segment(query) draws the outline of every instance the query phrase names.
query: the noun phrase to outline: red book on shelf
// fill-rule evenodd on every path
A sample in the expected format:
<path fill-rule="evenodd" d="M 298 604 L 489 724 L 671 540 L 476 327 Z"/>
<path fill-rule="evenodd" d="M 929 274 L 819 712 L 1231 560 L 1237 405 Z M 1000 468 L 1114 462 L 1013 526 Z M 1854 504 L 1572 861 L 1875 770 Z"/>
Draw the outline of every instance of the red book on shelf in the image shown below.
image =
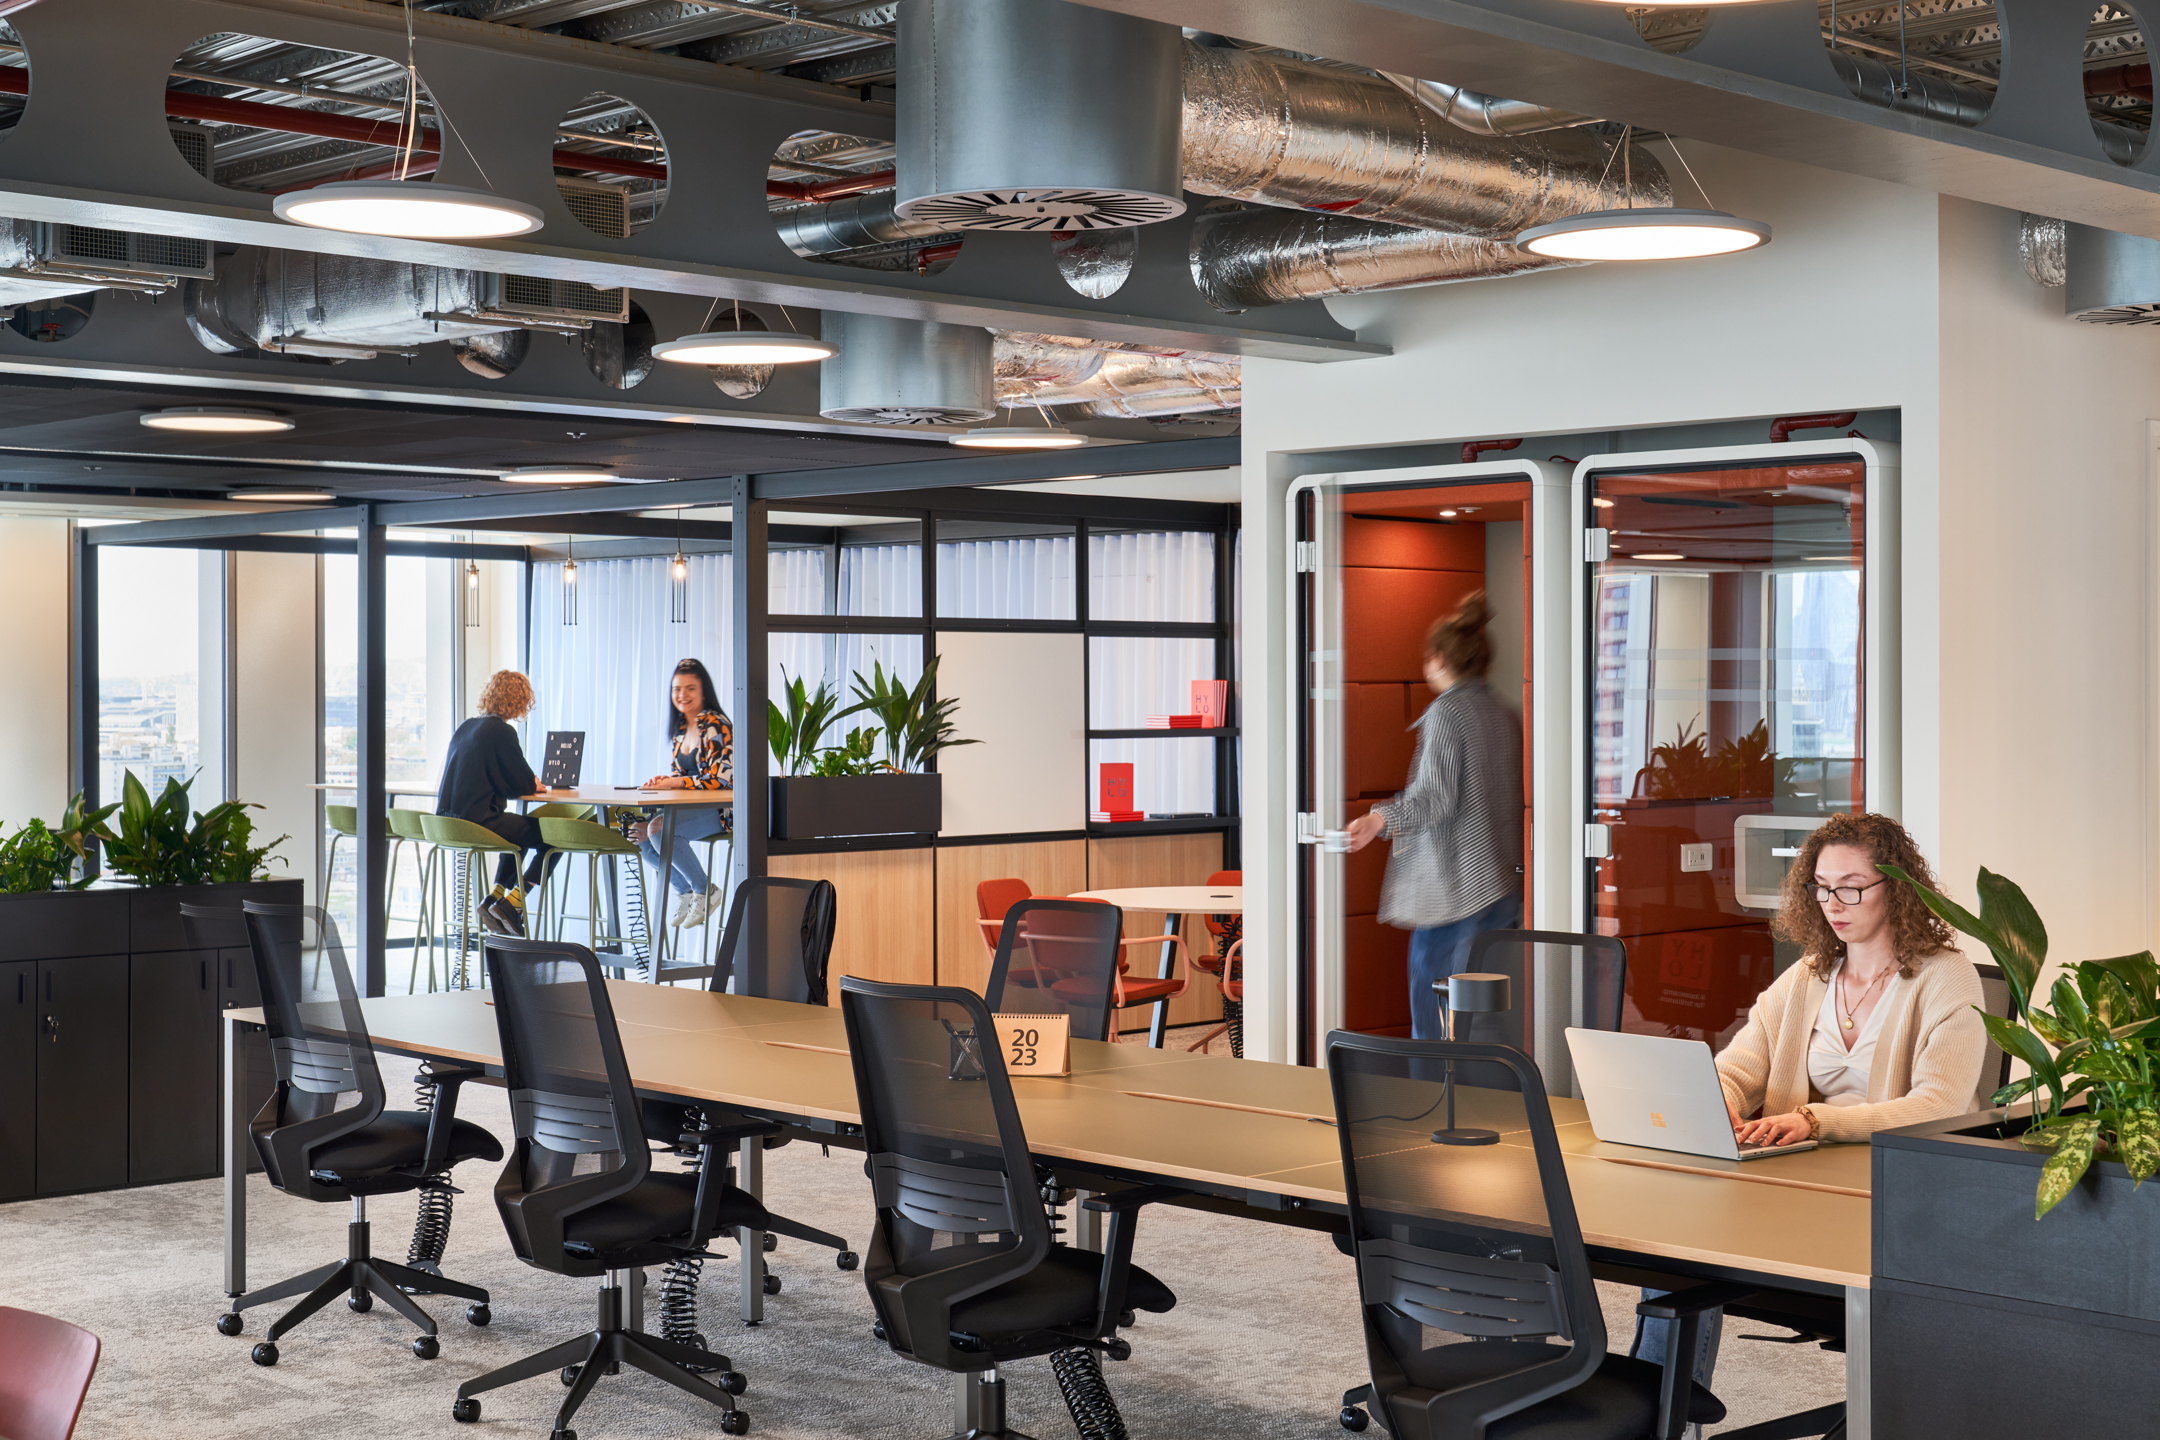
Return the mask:
<path fill-rule="evenodd" d="M 1181 729 L 1206 728 L 1206 717 L 1194 714 L 1178 714 L 1176 715 L 1150 715 L 1146 717 L 1142 728 L 1157 729 Z"/>
<path fill-rule="evenodd" d="M 1221 728 L 1225 723 L 1227 692 L 1227 680 L 1197 680 L 1190 683 L 1190 709 L 1201 717 L 1201 728 Z"/>
<path fill-rule="evenodd" d="M 1134 809 L 1134 765 L 1130 762 L 1104 762 L 1098 765 L 1099 783 L 1098 810 L 1109 814 L 1132 813 Z"/>
<path fill-rule="evenodd" d="M 1095 823 L 1124 823 L 1137 822 L 1145 819 L 1144 813 L 1137 811 L 1120 811 L 1116 812 L 1096 812 L 1090 815 L 1090 820 Z"/>

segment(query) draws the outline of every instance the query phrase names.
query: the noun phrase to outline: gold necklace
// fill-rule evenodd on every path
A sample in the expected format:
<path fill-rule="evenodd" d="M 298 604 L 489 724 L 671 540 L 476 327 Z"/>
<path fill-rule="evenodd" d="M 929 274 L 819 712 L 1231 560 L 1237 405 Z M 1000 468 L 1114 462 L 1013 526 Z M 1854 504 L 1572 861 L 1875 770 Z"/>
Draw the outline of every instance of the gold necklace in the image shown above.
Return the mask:
<path fill-rule="evenodd" d="M 1865 1004 L 1875 988 L 1883 982 L 1891 972 L 1887 967 L 1862 992 L 1859 1000 L 1848 1007 L 1843 1007 L 1844 995 L 1843 989 L 1845 970 L 1840 971 L 1837 986 L 1837 996 L 1840 1006 L 1844 1008 L 1843 1028 L 1849 1031 L 1855 1029 L 1857 1009 Z"/>

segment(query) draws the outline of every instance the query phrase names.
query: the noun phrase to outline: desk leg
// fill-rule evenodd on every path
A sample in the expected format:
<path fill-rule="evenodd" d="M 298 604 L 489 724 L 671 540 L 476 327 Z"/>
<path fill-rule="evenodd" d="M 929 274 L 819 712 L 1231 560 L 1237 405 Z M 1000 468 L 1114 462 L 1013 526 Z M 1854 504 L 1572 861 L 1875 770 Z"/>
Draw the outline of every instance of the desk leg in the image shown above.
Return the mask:
<path fill-rule="evenodd" d="M 740 1303 L 744 1324 L 760 1324 L 764 1316 L 764 1285 L 763 1232 L 743 1227 L 737 1227 L 737 1240 L 740 1253 Z M 753 1198 L 762 1199 L 762 1183 L 764 1150 L 761 1137 L 752 1137 L 741 1142 L 739 1155 L 737 1185 Z"/>
<path fill-rule="evenodd" d="M 671 892 L 673 847 L 677 822 L 677 806 L 661 806 L 661 835 L 660 852 L 662 859 L 657 885 L 658 916 L 648 915 L 648 932 L 658 932 L 653 942 L 651 979 L 657 983 L 661 978 L 679 930 L 667 924 L 667 908 Z"/>
<path fill-rule="evenodd" d="M 221 1142 L 224 1184 L 225 1247 L 224 1288 L 227 1295 L 238 1299 L 246 1291 L 246 1199 L 248 1118 L 245 1112 L 246 1071 L 242 1042 L 244 1026 L 228 1012 L 223 1018 L 222 1104 L 224 1121 Z"/>
<path fill-rule="evenodd" d="M 1094 1197 L 1093 1192 L 1075 1191 L 1072 1203 L 1072 1244 L 1075 1248 L 1102 1254 L 1104 1249 L 1103 1218 L 1101 1213 L 1087 1209 L 1085 1202 Z"/>
<path fill-rule="evenodd" d="M 1164 1047 L 1166 1036 L 1168 999 L 1156 1001 L 1152 1009 L 1153 1013 L 1150 1028 L 1150 1047 L 1159 1049 Z M 1166 943 L 1162 946 L 1158 978 L 1167 979 L 1171 977 L 1175 962 L 1176 946 L 1168 942 L 1166 937 Z M 1164 935 L 1171 938 L 1177 934 L 1184 918 L 1181 914 L 1171 913 L 1166 918 Z"/>
<path fill-rule="evenodd" d="M 1872 1440 L 1872 1377 L 1871 1373 L 1872 1327 L 1871 1290 L 1859 1287 L 1846 1287 L 1846 1342 L 1847 1390 L 1845 1440 Z"/>

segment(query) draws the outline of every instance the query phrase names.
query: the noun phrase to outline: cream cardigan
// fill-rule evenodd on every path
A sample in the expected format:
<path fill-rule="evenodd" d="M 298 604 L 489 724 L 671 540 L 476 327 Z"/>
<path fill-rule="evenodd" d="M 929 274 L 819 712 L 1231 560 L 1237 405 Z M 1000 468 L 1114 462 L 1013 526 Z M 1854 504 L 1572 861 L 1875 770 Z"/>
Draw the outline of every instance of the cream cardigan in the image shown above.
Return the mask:
<path fill-rule="evenodd" d="M 1985 1102 L 1977 1094 L 1988 1043 L 1978 1009 L 1984 997 L 1976 970 L 1962 954 L 1952 948 L 1917 961 L 1914 976 L 1879 1003 L 1894 1007 L 1884 1015 L 1871 1066 L 1866 1103 L 1846 1106 L 1817 1105 L 1813 1110 L 1825 1141 L 1865 1141 L 1872 1132 L 1972 1112 Z M 1741 1116 L 1790 1114 L 1809 1101 L 1808 1048 L 1827 985 L 1805 960 L 1791 966 L 1758 997 L 1741 1032 L 1715 1060 L 1727 1099 Z"/>

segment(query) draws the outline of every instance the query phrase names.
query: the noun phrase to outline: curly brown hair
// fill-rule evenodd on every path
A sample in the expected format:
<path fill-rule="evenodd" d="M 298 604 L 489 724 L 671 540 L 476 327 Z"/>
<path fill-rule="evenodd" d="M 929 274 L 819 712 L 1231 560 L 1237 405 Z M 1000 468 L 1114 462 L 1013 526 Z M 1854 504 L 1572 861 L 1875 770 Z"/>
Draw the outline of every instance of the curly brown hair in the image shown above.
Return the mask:
<path fill-rule="evenodd" d="M 1930 868 L 1911 836 L 1894 820 L 1878 814 L 1835 814 L 1806 837 L 1784 880 L 1781 907 L 1772 927 L 1778 937 L 1801 946 L 1815 975 L 1827 980 L 1846 949 L 1823 915 L 1820 903 L 1810 894 L 1821 850 L 1830 845 L 1849 845 L 1864 851 L 1873 863 L 1895 865 L 1927 889 L 1939 888 Z M 1954 933 L 1949 925 L 1930 912 L 1911 888 L 1884 876 L 1894 950 L 1901 976 L 1914 975 L 1917 961 L 1953 946 Z"/>
<path fill-rule="evenodd" d="M 516 720 L 530 713 L 536 699 L 530 681 L 523 673 L 512 670 L 500 670 L 491 675 L 477 702 L 477 709 L 482 713 L 508 720 Z"/>
<path fill-rule="evenodd" d="M 1489 671 L 1493 655 L 1492 645 L 1485 632 L 1493 617 L 1486 592 L 1481 589 L 1466 597 L 1455 611 L 1432 622 L 1425 639 L 1424 655 L 1442 659 L 1451 671 L 1462 678 L 1484 678 Z"/>

